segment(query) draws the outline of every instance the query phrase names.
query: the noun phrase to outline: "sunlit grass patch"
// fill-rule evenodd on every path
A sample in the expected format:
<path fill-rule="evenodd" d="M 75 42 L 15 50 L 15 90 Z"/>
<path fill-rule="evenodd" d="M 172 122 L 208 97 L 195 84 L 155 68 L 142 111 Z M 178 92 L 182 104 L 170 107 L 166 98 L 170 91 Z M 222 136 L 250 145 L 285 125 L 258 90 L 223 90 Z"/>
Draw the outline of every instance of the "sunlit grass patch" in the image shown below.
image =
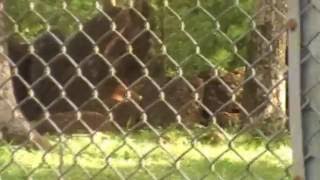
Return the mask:
<path fill-rule="evenodd" d="M 52 137 L 52 143 L 56 143 L 52 150 L 47 152 L 36 151 L 3 144 L 0 148 L 0 177 L 7 180 L 14 179 L 23 179 L 30 177 L 37 179 L 56 179 L 62 176 L 66 179 L 120 179 L 125 178 L 146 180 L 154 178 L 179 179 L 220 179 L 237 179 L 241 177 L 246 177 L 243 179 L 255 179 L 260 178 L 269 180 L 282 178 L 287 176 L 287 170 L 291 163 L 291 149 L 286 141 L 276 142 L 272 143 L 265 140 L 252 144 L 246 140 L 236 141 L 232 143 L 222 141 L 218 143 L 192 138 L 182 131 L 176 130 L 171 130 L 160 138 L 150 131 L 145 130 L 126 136 L 122 136 L 114 134 L 105 134 L 99 133 L 93 136 L 80 135 L 74 136 L 66 136 L 62 138 L 56 137 Z"/>

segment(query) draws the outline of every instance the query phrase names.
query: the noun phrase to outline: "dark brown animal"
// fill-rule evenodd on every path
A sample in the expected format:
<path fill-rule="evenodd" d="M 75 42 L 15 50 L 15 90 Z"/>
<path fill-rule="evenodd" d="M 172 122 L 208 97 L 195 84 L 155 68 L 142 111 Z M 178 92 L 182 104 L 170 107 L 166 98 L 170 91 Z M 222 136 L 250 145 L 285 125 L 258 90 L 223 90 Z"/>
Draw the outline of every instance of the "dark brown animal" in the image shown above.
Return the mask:
<path fill-rule="evenodd" d="M 18 70 L 14 79 L 15 93 L 18 102 L 20 103 L 22 111 L 29 120 L 38 120 L 46 110 L 53 114 L 74 111 L 91 111 L 103 114 L 109 114 L 113 106 L 119 103 L 124 103 L 126 92 L 130 89 L 130 85 L 143 75 L 143 69 L 147 54 L 150 47 L 149 34 L 145 29 L 145 20 L 148 16 L 148 3 L 144 0 L 140 0 L 135 3 L 136 11 L 130 8 L 110 7 L 104 7 L 105 12 L 97 15 L 85 24 L 83 30 L 66 39 L 58 32 L 46 33 L 37 38 L 34 43 L 35 54 L 28 50 L 29 44 L 21 44 L 14 42 L 9 43 L 9 55 Z M 139 100 L 139 95 L 133 94 L 134 99 Z M 66 52 L 62 52 L 62 45 L 66 46 Z M 34 96 L 30 96 L 29 89 L 33 91 Z"/>
<path fill-rule="evenodd" d="M 203 119 L 201 114 L 202 110 L 200 104 L 203 94 L 203 83 L 201 79 L 195 77 L 188 80 L 177 77 L 167 78 L 163 81 L 158 81 L 161 89 L 159 89 L 150 81 L 145 82 L 145 88 L 138 92 L 143 95 L 143 99 L 141 105 L 148 117 L 147 121 L 149 125 L 156 127 L 166 127 L 172 124 L 177 124 L 184 125 L 190 127 L 196 124 L 202 123 Z M 195 94 L 198 94 L 198 97 L 196 98 Z"/>

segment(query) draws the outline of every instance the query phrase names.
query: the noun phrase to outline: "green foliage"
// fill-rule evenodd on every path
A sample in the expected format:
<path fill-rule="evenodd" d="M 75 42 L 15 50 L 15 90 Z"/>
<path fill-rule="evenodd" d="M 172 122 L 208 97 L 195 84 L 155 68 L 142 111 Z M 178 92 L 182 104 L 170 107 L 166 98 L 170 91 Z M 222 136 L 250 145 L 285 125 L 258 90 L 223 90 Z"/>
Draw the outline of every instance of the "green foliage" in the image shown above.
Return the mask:
<path fill-rule="evenodd" d="M 200 71 L 204 71 L 213 67 L 229 70 L 244 65 L 238 56 L 246 57 L 246 47 L 248 42 L 250 27 L 250 14 L 252 13 L 255 1 L 251 0 L 242 0 L 237 4 L 238 1 L 232 0 L 201 0 L 199 5 L 196 0 L 176 1 L 172 0 L 168 1 L 168 7 L 165 7 L 162 0 L 154 0 L 156 6 L 156 13 L 158 17 L 158 31 L 162 32 L 162 38 L 165 43 L 169 55 L 184 68 L 186 75 L 197 73 Z"/>
<path fill-rule="evenodd" d="M 43 31 L 54 28 L 60 29 L 62 31 L 67 34 L 74 32 L 78 28 L 79 24 L 88 20 L 95 14 L 97 13 L 95 6 L 95 1 L 79 0 L 70 0 L 66 1 L 58 0 L 13 0 L 11 1 L 7 1 L 6 6 L 6 11 L 10 17 L 9 24 L 11 27 L 15 27 L 15 31 L 21 35 L 27 38 L 32 38 L 38 35 Z M 66 5 L 66 9 L 62 8 Z"/>
<path fill-rule="evenodd" d="M 154 18 L 151 23 L 155 25 L 154 30 L 158 37 L 163 40 L 169 56 L 182 67 L 186 75 L 198 73 L 212 68 L 213 67 L 229 70 L 244 65 L 239 56 L 246 58 L 246 54 L 251 27 L 250 22 L 250 16 L 253 11 L 255 0 L 200 0 L 198 5 L 196 0 L 150 0 L 151 4 Z M 79 24 L 91 18 L 97 11 L 94 0 L 68 0 L 64 1 L 60 0 L 9 0 L 6 6 L 8 14 L 12 17 L 12 25 L 18 24 L 18 32 L 25 37 L 30 38 L 49 28 L 57 28 L 68 34 L 72 33 L 78 30 Z M 176 72 L 177 67 L 168 61 L 167 66 L 168 72 Z M 127 4 L 128 0 L 117 0 L 118 4 Z M 34 9 L 32 9 L 30 1 L 34 3 Z M 65 10 L 63 5 L 67 5 Z M 167 1 L 168 6 L 165 5 Z"/>

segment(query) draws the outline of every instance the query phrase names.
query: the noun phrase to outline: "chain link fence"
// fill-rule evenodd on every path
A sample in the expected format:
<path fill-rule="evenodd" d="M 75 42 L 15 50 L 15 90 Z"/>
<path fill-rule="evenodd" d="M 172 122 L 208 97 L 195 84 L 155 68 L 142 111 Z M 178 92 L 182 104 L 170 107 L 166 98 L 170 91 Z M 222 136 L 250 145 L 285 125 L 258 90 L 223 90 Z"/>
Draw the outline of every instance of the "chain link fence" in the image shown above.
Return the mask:
<path fill-rule="evenodd" d="M 99 1 L 77 0 L 11 0 L 1 1 L 0 30 L 1 39 L 0 114 L 1 141 L 0 148 L 0 179 L 279 179 L 291 179 L 292 153 L 288 117 L 295 108 L 288 109 L 287 55 L 295 56 L 288 52 L 287 31 L 297 28 L 296 22 L 288 19 L 288 5 L 286 1 L 252 0 L 189 0 L 103 0 Z M 294 139 L 293 148 L 298 147 Z"/>
<path fill-rule="evenodd" d="M 292 34 L 293 37 L 297 37 L 302 40 L 295 42 L 291 49 L 302 49 L 294 58 L 295 62 L 293 62 L 295 69 L 301 71 L 301 89 L 297 92 L 303 95 L 300 103 L 294 107 L 298 110 L 301 110 L 301 114 L 296 114 L 297 116 L 295 126 L 292 133 L 297 133 L 295 145 L 296 155 L 296 159 L 295 157 L 297 174 L 302 179 L 316 179 L 319 175 L 318 169 L 319 167 L 319 139 L 318 133 L 319 131 L 319 116 L 318 112 L 319 106 L 318 84 L 319 69 L 318 71 L 319 51 L 319 24 L 317 20 L 319 17 L 319 5 L 320 1 L 317 0 L 313 1 L 308 1 L 302 0 L 297 8 L 296 19 L 301 19 L 301 31 Z"/>

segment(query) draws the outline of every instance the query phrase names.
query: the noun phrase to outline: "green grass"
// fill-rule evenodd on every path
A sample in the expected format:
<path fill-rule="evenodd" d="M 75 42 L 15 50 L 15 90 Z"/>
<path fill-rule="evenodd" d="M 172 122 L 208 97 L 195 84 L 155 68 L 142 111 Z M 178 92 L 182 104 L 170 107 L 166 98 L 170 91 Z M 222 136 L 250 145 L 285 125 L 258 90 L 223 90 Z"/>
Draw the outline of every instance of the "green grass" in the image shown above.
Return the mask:
<path fill-rule="evenodd" d="M 218 179 L 225 179 L 229 180 L 238 179 L 263 179 L 270 180 L 283 178 L 288 179 L 286 172 L 291 163 L 291 149 L 286 140 L 282 140 L 269 143 L 265 140 L 253 141 L 248 141 L 249 137 L 243 138 L 239 137 L 232 145 L 228 145 L 228 141 L 221 140 L 218 144 L 208 140 L 195 140 L 181 131 L 175 130 L 171 130 L 160 139 L 155 134 L 148 131 L 143 131 L 127 136 L 125 139 L 118 135 L 112 134 L 97 134 L 92 138 L 79 135 L 72 137 L 65 136 L 64 138 L 52 137 L 52 142 L 58 144 L 49 152 L 45 153 L 41 151 L 36 151 L 5 144 L 0 145 L 0 179 L 11 180 L 27 179 L 28 176 L 38 180 L 46 179 L 45 180 L 57 179 L 58 175 L 63 175 L 64 179 L 71 180 L 75 179 L 80 180 L 90 179 L 90 176 L 94 176 L 94 179 L 101 179 L 115 180 L 124 178 L 141 180 L 158 179 L 169 179 L 178 180 L 187 177 L 192 180 L 203 179 L 213 180 Z"/>

